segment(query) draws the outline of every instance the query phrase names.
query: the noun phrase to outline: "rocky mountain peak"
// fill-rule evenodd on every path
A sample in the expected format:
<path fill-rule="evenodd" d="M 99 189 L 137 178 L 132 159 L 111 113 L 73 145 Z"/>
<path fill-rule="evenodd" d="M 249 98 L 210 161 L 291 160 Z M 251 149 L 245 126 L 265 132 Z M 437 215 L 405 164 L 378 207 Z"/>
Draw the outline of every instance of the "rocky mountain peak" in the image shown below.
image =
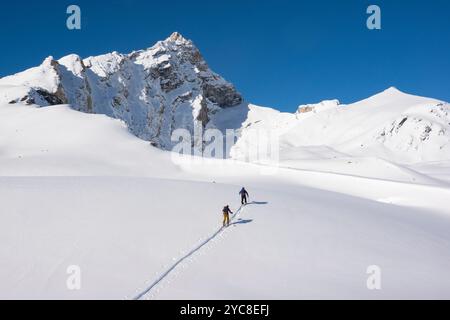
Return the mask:
<path fill-rule="evenodd" d="M 135 135 L 150 142 L 154 145 L 164 149 L 172 148 L 171 135 L 174 130 L 182 128 L 193 132 L 196 127 L 215 127 L 211 120 L 220 110 L 237 106 L 243 103 L 243 99 L 232 84 L 211 70 L 201 54 L 192 41 L 186 39 L 179 32 L 174 32 L 170 37 L 148 49 L 125 54 L 114 52 L 103 55 L 82 59 L 73 53 L 58 60 L 49 57 L 38 67 L 30 69 L 16 75 L 0 79 L 0 83 L 23 86 L 26 97 L 12 97 L 11 102 L 27 101 L 27 103 L 42 106 L 67 103 L 75 109 L 83 112 L 104 114 L 124 121 Z"/>
<path fill-rule="evenodd" d="M 174 32 L 165 40 L 168 41 L 177 42 L 181 43 L 185 43 L 190 42 L 185 38 L 178 32 Z"/>

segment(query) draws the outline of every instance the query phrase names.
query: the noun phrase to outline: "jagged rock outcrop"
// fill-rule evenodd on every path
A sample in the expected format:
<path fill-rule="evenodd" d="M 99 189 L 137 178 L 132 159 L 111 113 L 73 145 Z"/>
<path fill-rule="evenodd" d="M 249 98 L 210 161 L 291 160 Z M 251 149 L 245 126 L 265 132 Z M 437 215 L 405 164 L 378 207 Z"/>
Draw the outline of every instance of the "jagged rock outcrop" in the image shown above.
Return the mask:
<path fill-rule="evenodd" d="M 243 103 L 243 99 L 233 86 L 211 70 L 199 51 L 190 40 L 185 39 L 181 34 L 175 32 L 170 37 L 148 49 L 133 52 L 129 54 L 112 53 L 83 59 L 76 55 L 70 55 L 57 60 L 50 56 L 40 66 L 0 80 L 0 84 L 19 85 L 28 88 L 23 96 L 10 98 L 9 103 L 24 102 L 41 106 L 69 104 L 75 109 L 83 112 L 104 114 L 124 121 L 135 135 L 150 142 L 154 145 L 164 149 L 172 148 L 171 135 L 175 129 L 182 128 L 193 132 L 195 127 L 205 128 L 215 126 L 210 120 L 213 115 L 220 110 L 237 106 Z"/>
<path fill-rule="evenodd" d="M 439 148 L 441 150 L 448 147 L 448 142 L 450 139 L 450 104 L 441 102 L 443 103 L 430 104 L 427 108 L 412 107 L 390 123 L 382 128 L 375 137 L 381 143 L 392 149 L 396 149 L 402 151 L 407 152 L 411 150 L 417 151 L 427 146 L 429 141 L 435 144 L 435 149 Z"/>

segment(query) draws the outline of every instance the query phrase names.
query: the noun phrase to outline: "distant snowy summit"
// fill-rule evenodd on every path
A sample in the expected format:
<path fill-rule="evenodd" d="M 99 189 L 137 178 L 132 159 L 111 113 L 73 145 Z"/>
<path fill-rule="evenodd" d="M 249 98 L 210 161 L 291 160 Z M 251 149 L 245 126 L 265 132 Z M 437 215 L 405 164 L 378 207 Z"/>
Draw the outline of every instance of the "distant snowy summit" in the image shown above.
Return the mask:
<path fill-rule="evenodd" d="M 236 91 L 235 87 L 210 69 L 199 51 L 190 40 L 185 39 L 181 34 L 174 32 L 170 37 L 148 49 L 125 54 L 115 52 L 99 56 L 82 59 L 75 54 L 64 57 L 58 60 L 49 57 L 39 66 L 14 75 L 0 79 L 0 102 L 34 104 L 42 106 L 69 104 L 75 109 L 83 112 L 103 114 L 122 120 L 126 123 L 133 134 L 163 149 L 170 149 L 172 144 L 170 140 L 173 129 L 184 128 L 193 132 L 195 125 L 204 128 L 213 126 L 211 119 L 213 115 L 222 109 L 235 107 L 243 103 L 242 95 Z"/>
<path fill-rule="evenodd" d="M 288 161 L 290 166 L 294 160 L 314 160 L 359 157 L 371 157 L 380 158 L 397 163 L 413 163 L 450 160 L 450 104 L 439 100 L 406 94 L 393 87 L 369 98 L 352 104 L 344 105 L 337 100 L 329 100 L 315 104 L 301 105 L 296 113 L 282 113 L 269 108 L 251 107 L 248 118 L 243 125 L 240 138 L 232 151 L 233 159 L 248 160 L 248 151 L 254 143 L 254 136 L 251 131 L 258 130 L 278 135 L 279 147 L 279 161 Z"/>

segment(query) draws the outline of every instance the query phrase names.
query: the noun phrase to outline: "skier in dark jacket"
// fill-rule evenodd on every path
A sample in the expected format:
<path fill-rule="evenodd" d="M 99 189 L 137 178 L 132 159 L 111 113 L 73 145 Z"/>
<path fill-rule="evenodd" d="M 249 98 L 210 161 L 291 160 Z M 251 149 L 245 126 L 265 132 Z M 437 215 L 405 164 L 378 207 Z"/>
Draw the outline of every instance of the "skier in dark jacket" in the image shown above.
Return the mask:
<path fill-rule="evenodd" d="M 229 205 L 226 205 L 223 209 L 223 214 L 224 218 L 223 223 L 224 228 L 226 226 L 228 227 L 230 223 L 230 220 L 229 215 L 234 213 L 230 210 Z"/>
<path fill-rule="evenodd" d="M 247 204 L 247 199 L 249 196 L 249 195 L 245 188 L 243 187 L 239 193 L 241 197 L 241 203 L 242 205 Z"/>

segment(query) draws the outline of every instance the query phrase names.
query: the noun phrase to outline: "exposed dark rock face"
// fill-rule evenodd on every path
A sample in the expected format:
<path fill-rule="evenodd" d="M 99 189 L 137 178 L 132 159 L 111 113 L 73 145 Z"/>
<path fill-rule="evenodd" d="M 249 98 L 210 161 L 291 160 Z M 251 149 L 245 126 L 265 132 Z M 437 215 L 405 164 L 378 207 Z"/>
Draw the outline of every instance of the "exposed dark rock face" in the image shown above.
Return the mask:
<path fill-rule="evenodd" d="M 67 103 L 67 99 L 62 91 L 58 91 L 55 93 L 50 93 L 45 90 L 39 89 L 37 89 L 36 92 L 38 94 L 45 100 L 47 101 L 49 105 L 54 105 L 65 104 Z"/>
<path fill-rule="evenodd" d="M 204 83 L 203 90 L 205 93 L 205 97 L 222 108 L 232 107 L 242 103 L 242 98 L 240 94 L 235 91 L 234 87 L 230 85 L 228 86 L 215 86 L 208 83 Z"/>
<path fill-rule="evenodd" d="M 202 99 L 201 104 L 201 108 L 198 115 L 196 120 L 198 120 L 204 128 L 206 125 L 210 119 L 209 119 L 207 103 L 205 99 Z"/>

